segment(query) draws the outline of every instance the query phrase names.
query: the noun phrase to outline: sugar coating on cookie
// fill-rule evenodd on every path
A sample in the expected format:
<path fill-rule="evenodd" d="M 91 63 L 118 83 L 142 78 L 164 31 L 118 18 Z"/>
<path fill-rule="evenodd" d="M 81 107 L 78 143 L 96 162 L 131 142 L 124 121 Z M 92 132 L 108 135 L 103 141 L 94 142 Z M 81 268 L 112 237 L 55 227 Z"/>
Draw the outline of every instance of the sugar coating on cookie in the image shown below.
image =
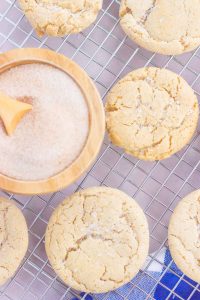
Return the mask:
<path fill-rule="evenodd" d="M 99 11 L 102 6 L 102 0 L 75 0 L 77 1 L 69 0 L 29 0 L 18 0 L 21 6 L 30 22 L 35 29 L 39 36 L 46 34 L 52 36 L 63 36 L 67 34 L 80 32 L 89 26 L 95 21 Z"/>
<path fill-rule="evenodd" d="M 123 148 L 127 152 L 140 159 L 149 160 L 160 160 L 168 157 L 180 150 L 189 142 L 197 126 L 199 110 L 197 98 L 192 90 L 185 80 L 176 74 L 165 69 L 149 68 L 143 68 L 130 73 L 116 84 L 107 96 L 106 113 L 107 128 L 111 141 L 116 145 Z"/>
<path fill-rule="evenodd" d="M 12 277 L 19 266 L 27 250 L 28 244 L 28 231 L 25 219 L 21 212 L 12 202 L 0 197 L 0 285 L 4 284 L 8 279 Z"/>
<path fill-rule="evenodd" d="M 197 190 L 187 196 L 179 203 L 171 217 L 168 232 L 168 240 L 171 253 L 174 260 L 177 265 L 181 270 L 185 274 L 190 278 L 196 282 L 200 283 L 200 190 Z"/>
<path fill-rule="evenodd" d="M 51 217 L 47 228 L 45 242 L 47 255 L 54 270 L 65 283 L 75 289 L 86 292 L 102 293 L 115 289 L 131 280 L 137 273 L 144 262 L 148 254 L 149 240 L 148 225 L 144 214 L 142 210 L 135 201 L 121 191 L 110 188 L 98 187 L 100 188 L 92 188 L 76 193 L 60 204 Z"/>
<path fill-rule="evenodd" d="M 199 0 L 139 0 L 122 0 L 120 10 L 121 26 L 128 36 L 141 46 L 151 51 L 167 55 L 175 55 L 190 51 L 194 49 L 200 45 L 200 7 Z"/>

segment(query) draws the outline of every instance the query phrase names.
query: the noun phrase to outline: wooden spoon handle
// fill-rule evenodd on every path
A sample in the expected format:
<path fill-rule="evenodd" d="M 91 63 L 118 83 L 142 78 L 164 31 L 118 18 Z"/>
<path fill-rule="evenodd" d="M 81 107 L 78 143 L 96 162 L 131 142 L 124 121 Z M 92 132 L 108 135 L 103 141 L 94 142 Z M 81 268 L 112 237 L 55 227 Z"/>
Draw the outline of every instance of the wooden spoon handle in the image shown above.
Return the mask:
<path fill-rule="evenodd" d="M 8 135 L 12 134 L 16 128 L 18 124 L 24 115 L 32 109 L 32 105 L 22 102 L 18 101 L 13 98 L 10 97 L 1 91 L 0 92 L 0 118 L 1 118 L 3 122 Z"/>

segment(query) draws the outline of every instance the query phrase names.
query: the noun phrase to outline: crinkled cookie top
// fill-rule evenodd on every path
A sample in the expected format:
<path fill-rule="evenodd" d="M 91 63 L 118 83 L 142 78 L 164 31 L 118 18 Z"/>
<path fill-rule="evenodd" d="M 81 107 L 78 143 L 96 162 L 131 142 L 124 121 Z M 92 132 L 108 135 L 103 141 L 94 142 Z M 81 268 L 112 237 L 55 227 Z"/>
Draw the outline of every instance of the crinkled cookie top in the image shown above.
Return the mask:
<path fill-rule="evenodd" d="M 107 96 L 106 111 L 107 128 L 111 141 L 118 146 L 123 148 L 127 152 L 141 159 L 150 160 L 159 160 L 170 156 L 184 147 L 190 140 L 197 126 L 199 110 L 197 98 L 189 85 L 178 75 L 166 69 L 148 68 L 144 68 L 132 72 L 122 79 L 115 85 Z"/>
<path fill-rule="evenodd" d="M 120 10 L 121 26 L 128 35 L 132 39 L 141 46 L 151 51 L 169 55 L 174 55 L 193 50 L 200 45 L 200 4 L 199 0 L 122 0 Z"/>
<path fill-rule="evenodd" d="M 148 253 L 149 240 L 148 225 L 144 214 L 142 210 L 135 201 L 122 192 L 114 189 L 101 187 L 99 188 L 92 188 L 76 193 L 64 201 L 54 212 L 50 219 L 46 233 L 46 251 L 53 268 L 63 281 L 74 289 L 87 292 L 93 292 L 98 293 L 110 291 L 130 281 L 144 263 Z"/>
<path fill-rule="evenodd" d="M 98 13 L 102 6 L 102 0 L 75 0 L 77 1 L 69 0 L 19 0 L 21 6 L 30 22 L 37 32 L 39 36 L 45 34 L 52 36 L 63 36 L 67 34 L 73 33 L 77 33 L 83 30 L 95 21 Z"/>
<path fill-rule="evenodd" d="M 26 223 L 24 217 L 19 209 L 9 201 L 3 198 L 0 198 L 0 285 L 4 284 L 10 277 L 12 277 L 20 264 L 27 250 L 28 244 L 28 232 Z"/>
<path fill-rule="evenodd" d="M 186 196 L 183 200 L 182 199 L 176 208 L 171 218 L 169 227 L 168 236 L 168 240 L 171 253 L 174 260 L 177 265 L 182 271 L 185 274 L 196 282 L 200 283 L 200 189 Z"/>

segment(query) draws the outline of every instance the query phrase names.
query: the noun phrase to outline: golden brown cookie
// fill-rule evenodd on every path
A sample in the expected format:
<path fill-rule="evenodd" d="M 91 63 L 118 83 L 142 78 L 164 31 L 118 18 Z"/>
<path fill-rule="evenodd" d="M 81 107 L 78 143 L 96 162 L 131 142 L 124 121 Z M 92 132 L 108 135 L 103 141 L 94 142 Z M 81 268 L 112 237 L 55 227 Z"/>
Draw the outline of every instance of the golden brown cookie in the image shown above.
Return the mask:
<path fill-rule="evenodd" d="M 46 34 L 50 36 L 63 36 L 72 33 L 76 33 L 80 32 L 89 26 L 95 21 L 99 11 L 102 6 L 102 0 L 64 0 L 66 1 L 58 0 L 18 0 L 25 14 L 35 30 L 39 36 Z"/>
<path fill-rule="evenodd" d="M 122 0 L 121 2 L 120 13 L 121 25 L 126 34 L 138 44 L 148 50 L 166 55 L 175 55 L 190 51 L 194 49 L 200 45 L 200 5 L 198 0 L 139 0 Z"/>
<path fill-rule="evenodd" d="M 148 68 L 143 68 L 130 73 L 122 79 L 115 85 L 107 96 L 106 111 L 107 128 L 111 141 L 116 145 L 123 148 L 127 152 L 140 159 L 149 160 L 160 160 L 168 157 L 180 150 L 189 142 L 194 133 L 197 126 L 199 111 L 197 98 L 193 91 L 183 78 L 172 72 L 166 69 Z"/>
<path fill-rule="evenodd" d="M 171 218 L 168 231 L 168 237 L 169 247 L 173 258 L 178 267 L 182 270 L 183 273 L 196 282 L 200 283 L 200 190 L 197 190 L 187 196 L 182 200 L 180 202 L 176 208 Z"/>
<path fill-rule="evenodd" d="M 13 276 L 20 264 L 26 253 L 28 245 L 28 231 L 25 219 L 23 215 L 19 209 L 10 201 L 0 197 L 0 285 L 4 284 L 7 280 Z"/>
<path fill-rule="evenodd" d="M 137 273 L 148 255 L 149 239 L 148 225 L 144 214 L 142 210 L 136 202 L 124 193 L 115 189 L 103 187 L 92 188 L 76 193 L 61 203 L 51 217 L 47 228 L 45 242 L 47 255 L 53 268 L 60 278 L 68 285 L 77 290 L 87 292 L 100 293 L 113 290 L 130 281 Z"/>

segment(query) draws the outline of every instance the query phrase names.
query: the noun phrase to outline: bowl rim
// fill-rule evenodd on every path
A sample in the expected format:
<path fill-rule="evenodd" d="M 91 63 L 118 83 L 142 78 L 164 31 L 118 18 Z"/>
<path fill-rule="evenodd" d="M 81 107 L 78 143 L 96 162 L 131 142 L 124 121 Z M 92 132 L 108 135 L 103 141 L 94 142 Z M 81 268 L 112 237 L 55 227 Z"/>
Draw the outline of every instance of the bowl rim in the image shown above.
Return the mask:
<path fill-rule="evenodd" d="M 68 186 L 78 179 L 89 167 L 95 159 L 99 152 L 102 144 L 105 132 L 105 113 L 103 103 L 96 87 L 88 75 L 80 66 L 70 59 L 63 55 L 47 49 L 37 48 L 22 48 L 8 51 L 0 54 L 0 74 L 7 70 L 12 68 L 18 65 L 36 63 L 45 63 L 54 66 L 68 74 L 80 88 L 84 96 L 87 103 L 89 115 L 89 129 L 87 139 L 83 148 L 78 157 L 66 168 L 57 174 L 46 179 L 34 181 L 28 181 L 15 179 L 2 174 L 0 174 L 0 188 L 12 193 L 28 195 L 42 194 L 55 192 Z"/>

